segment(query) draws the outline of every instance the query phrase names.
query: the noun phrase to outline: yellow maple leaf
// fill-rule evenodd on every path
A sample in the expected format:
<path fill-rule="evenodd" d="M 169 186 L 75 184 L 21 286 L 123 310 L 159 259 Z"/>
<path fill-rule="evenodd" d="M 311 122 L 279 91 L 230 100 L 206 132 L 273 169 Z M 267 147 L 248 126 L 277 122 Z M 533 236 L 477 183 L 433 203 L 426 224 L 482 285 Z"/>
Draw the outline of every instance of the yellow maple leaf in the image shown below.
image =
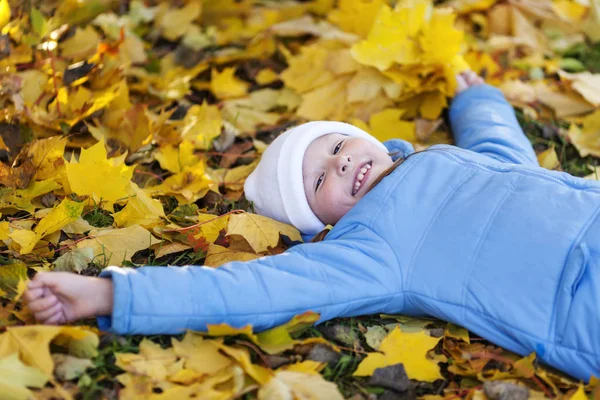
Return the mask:
<path fill-rule="evenodd" d="M 294 227 L 257 214 L 247 213 L 242 213 L 231 215 L 227 231 L 229 235 L 240 235 L 247 241 L 255 252 L 259 253 L 268 250 L 269 247 L 276 247 L 279 241 L 279 237 L 280 233 L 287 236 L 292 240 L 297 241 L 302 241 L 299 231 Z"/>
<path fill-rule="evenodd" d="M 49 378 L 39 370 L 35 368 L 27 366 L 20 361 L 18 357 L 18 353 L 14 353 L 0 360 L 0 391 L 4 398 L 14 400 L 26 400 L 34 397 L 33 394 L 27 387 L 36 388 L 43 388 Z"/>
<path fill-rule="evenodd" d="M 273 377 L 273 372 L 265 367 L 261 367 L 260 365 L 252 364 L 248 350 L 245 348 L 235 348 L 219 343 L 218 345 L 220 350 L 235 360 L 243 369 L 251 377 L 258 383 L 262 385 L 268 382 Z"/>
<path fill-rule="evenodd" d="M 116 360 L 115 365 L 124 370 L 133 374 L 147 376 L 154 381 L 164 381 L 169 373 L 169 369 L 177 360 L 177 356 L 172 348 L 162 349 L 160 345 L 154 343 L 147 339 L 143 339 L 139 346 L 139 354 L 129 353 L 115 353 Z"/>
<path fill-rule="evenodd" d="M 257 343 L 267 354 L 277 354 L 283 351 L 291 349 L 296 345 L 304 343 L 320 343 L 337 348 L 323 338 L 313 338 L 306 340 L 296 340 L 292 338 L 291 334 L 313 325 L 320 319 L 320 314 L 309 311 L 295 316 L 286 323 L 261 332 L 257 334 Z"/>
<path fill-rule="evenodd" d="M 593 74 L 588 71 L 570 74 L 560 70 L 559 74 L 561 78 L 571 81 L 572 88 L 582 95 L 585 100 L 596 107 L 600 107 L 600 74 Z"/>
<path fill-rule="evenodd" d="M 334 73 L 326 68 L 326 64 L 331 50 L 324 45 L 318 43 L 313 45 L 302 47 L 299 54 L 287 60 L 289 65 L 280 75 L 286 86 L 295 90 L 301 93 L 307 92 L 329 83 L 335 79 Z"/>
<path fill-rule="evenodd" d="M 213 93 L 220 99 L 224 99 L 240 97 L 246 95 L 249 85 L 249 83 L 242 81 L 234 75 L 236 69 L 234 66 L 229 68 L 225 68 L 220 72 L 216 69 L 212 69 L 212 76 L 210 86 Z"/>
<path fill-rule="evenodd" d="M 32 159 L 33 164 L 36 166 L 36 171 L 34 179 L 39 180 L 43 180 L 58 177 L 56 176 L 64 174 L 64 152 L 67 141 L 67 138 L 58 136 L 54 136 L 49 138 L 37 140 L 31 143 L 28 150 L 28 154 Z"/>
<path fill-rule="evenodd" d="M 106 265 L 122 265 L 123 261 L 130 261 L 132 256 L 138 251 L 145 249 L 161 241 L 154 238 L 150 232 L 138 225 L 134 225 L 126 228 L 118 229 L 94 230 L 89 233 L 92 239 L 87 239 L 77 243 L 77 248 L 91 247 L 94 253 L 95 259 Z"/>
<path fill-rule="evenodd" d="M 551 170 L 556 169 L 560 164 L 555 148 L 553 146 L 537 155 L 538 161 L 541 167 Z"/>
<path fill-rule="evenodd" d="M 405 333 L 398 326 L 389 334 L 383 340 L 379 349 L 383 354 L 379 353 L 373 353 L 368 355 L 359 365 L 353 376 L 371 376 L 376 368 L 381 368 L 399 363 L 403 363 L 408 377 L 415 380 L 432 382 L 437 379 L 443 379 L 439 371 L 438 365 L 427 358 L 427 352 L 433 348 L 439 342 L 440 338 L 434 338 L 428 335 L 423 331 L 412 333 Z"/>
<path fill-rule="evenodd" d="M 422 3 L 410 8 L 404 7 L 394 12 L 388 5 L 382 5 L 372 29 L 366 39 L 352 46 L 352 54 L 356 60 L 363 64 L 373 66 L 382 71 L 391 67 L 393 63 L 412 64 L 419 62 L 419 49 L 414 37 L 421 29 L 427 14 L 431 13 L 431 4 Z"/>
<path fill-rule="evenodd" d="M 93 55 L 96 51 L 97 46 L 100 42 L 100 36 L 91 25 L 87 25 L 84 29 L 77 27 L 74 35 L 71 37 L 61 42 L 60 47 L 62 56 L 68 58 L 73 58 L 77 60 L 82 60 L 89 56 Z"/>
<path fill-rule="evenodd" d="M 10 223 L 7 221 L 4 221 L 0 222 L 0 240 L 5 240 L 9 238 L 10 228 Z"/>
<path fill-rule="evenodd" d="M 0 0 L 0 28 L 4 28 L 9 22 L 11 18 L 11 9 L 8 0 Z"/>
<path fill-rule="evenodd" d="M 213 182 L 206 173 L 204 162 L 201 161 L 191 166 L 184 167 L 180 173 L 171 176 L 166 179 L 159 185 L 154 186 L 144 189 L 150 194 L 160 193 L 161 194 L 170 194 L 175 196 L 179 202 L 184 204 L 191 203 L 205 196 L 208 191 L 213 187 Z"/>
<path fill-rule="evenodd" d="M 464 56 L 465 60 L 473 71 L 479 75 L 482 75 L 486 77 L 486 81 L 500 71 L 501 69 L 497 62 L 487 53 L 476 51 L 468 51 Z"/>
<path fill-rule="evenodd" d="M 336 8 L 327 15 L 328 20 L 338 26 L 346 32 L 350 32 L 358 35 L 365 38 L 370 31 L 378 12 L 383 2 L 382 0 L 367 1 L 361 0 L 340 0 Z"/>
<path fill-rule="evenodd" d="M 588 397 L 585 392 L 583 384 L 579 384 L 577 389 L 575 393 L 568 399 L 571 400 L 586 400 L 589 398 Z"/>
<path fill-rule="evenodd" d="M 556 14 L 574 22 L 580 22 L 586 13 L 587 7 L 575 1 L 567 0 L 553 0 L 552 7 Z"/>
<path fill-rule="evenodd" d="M 443 64 L 450 63 L 454 57 L 460 50 L 464 33 L 454 27 L 454 21 L 456 16 L 450 8 L 444 9 L 435 9 L 431 18 L 428 23 L 423 26 L 422 33 L 419 38 L 422 54 L 422 62 L 428 64 Z"/>
<path fill-rule="evenodd" d="M 187 332 L 183 339 L 179 341 L 173 337 L 172 343 L 174 354 L 184 359 L 184 368 L 203 374 L 214 374 L 234 364 L 231 359 L 221 354 L 219 345 L 221 341 L 215 340 L 205 340 L 200 334 L 192 332 Z"/>
<path fill-rule="evenodd" d="M 34 212 L 35 208 L 31 202 L 34 198 L 53 191 L 62 187 L 52 179 L 49 179 L 41 181 L 32 181 L 26 189 L 20 189 L 14 190 L 10 188 L 0 189 L 0 210 L 6 208 L 14 208 L 32 213 Z"/>
<path fill-rule="evenodd" d="M 14 241 L 20 245 L 20 254 L 26 254 L 30 253 L 41 238 L 51 233 L 58 231 L 68 224 L 78 219 L 83 211 L 84 203 L 76 202 L 69 200 L 65 198 L 58 206 L 54 208 L 43 218 L 40 221 L 33 231 L 25 230 L 15 230 L 9 235 Z"/>
<path fill-rule="evenodd" d="M 402 86 L 384 75 L 379 70 L 369 67 L 367 67 L 360 70 L 352 79 L 348 84 L 348 102 L 363 102 L 370 101 L 383 94 L 390 98 L 397 98 L 400 94 L 402 90 Z"/>
<path fill-rule="evenodd" d="M 153 199 L 143 190 L 138 187 L 135 183 L 131 182 L 131 196 L 126 206 L 120 211 L 113 215 L 114 220 L 118 227 L 128 227 L 134 225 L 139 225 L 145 228 L 150 228 L 160 223 L 165 216 L 163 207 L 160 201 Z"/>
<path fill-rule="evenodd" d="M 73 159 L 70 163 L 66 164 L 68 182 L 72 191 L 79 195 L 88 196 L 92 197 L 94 201 L 100 202 L 108 208 L 117 200 L 126 198 L 128 195 L 127 189 L 135 167 L 125 165 L 123 157 L 115 159 L 107 159 L 107 154 L 103 139 L 96 144 L 88 149 L 82 149 L 80 157 L 78 162 Z"/>
<path fill-rule="evenodd" d="M 279 113 L 267 112 L 261 110 L 241 107 L 236 104 L 226 100 L 222 112 L 224 119 L 233 125 L 238 131 L 253 134 L 259 126 L 263 125 L 270 126 L 276 124 L 281 117 Z"/>
<path fill-rule="evenodd" d="M 206 335 L 211 336 L 223 336 L 244 335 L 251 339 L 255 344 L 257 341 L 257 337 L 253 333 L 253 329 L 251 325 L 246 325 L 240 328 L 235 328 L 225 323 L 219 324 L 207 324 L 207 330 Z"/>
<path fill-rule="evenodd" d="M 170 8 L 169 2 L 161 3 L 160 7 L 155 19 L 155 24 L 161 31 L 162 36 L 171 41 L 175 41 L 190 30 L 194 20 L 200 16 L 202 9 L 202 3 L 198 1 L 191 1 L 181 8 Z"/>
<path fill-rule="evenodd" d="M 262 255 L 249 252 L 239 251 L 230 249 L 222 246 L 216 245 L 213 243 L 209 243 L 204 265 L 214 267 L 218 267 L 226 263 L 233 261 L 248 261 L 262 257 Z"/>
<path fill-rule="evenodd" d="M 264 68 L 259 71 L 255 78 L 256 82 L 260 85 L 266 85 L 271 83 L 279 79 L 279 75 L 276 72 L 269 68 Z"/>
<path fill-rule="evenodd" d="M 177 65 L 172 54 L 168 54 L 160 60 L 160 74 L 152 74 L 141 68 L 131 68 L 129 73 L 139 79 L 140 83 L 133 83 L 129 84 L 129 88 L 133 90 L 139 90 L 143 92 L 148 92 L 163 99 L 178 100 L 188 94 L 190 90 L 190 81 L 197 75 L 210 67 L 205 63 L 200 63 L 192 68 L 188 69 Z"/>
<path fill-rule="evenodd" d="M 21 84 L 19 93 L 21 96 L 25 105 L 31 108 L 46 90 L 50 88 L 48 82 L 48 75 L 44 72 L 37 70 L 26 70 L 16 74 L 21 80 Z"/>
<path fill-rule="evenodd" d="M 456 7 L 459 12 L 463 13 L 467 13 L 475 11 L 479 11 L 486 10 L 492 7 L 498 0 L 459 0 L 452 3 L 453 7 Z"/>
<path fill-rule="evenodd" d="M 442 92 L 436 91 L 434 92 L 427 92 L 420 95 L 421 105 L 420 103 L 419 109 L 420 115 L 424 118 L 432 120 L 438 118 L 443 110 L 447 105 L 447 100 L 445 95 Z"/>
<path fill-rule="evenodd" d="M 195 148 L 192 142 L 185 140 L 177 146 L 165 146 L 158 148 L 155 153 L 154 157 L 159 163 L 162 169 L 164 169 L 176 174 L 181 172 L 183 167 L 190 166 L 195 164 L 200 161 L 200 158 L 193 153 Z"/>
<path fill-rule="evenodd" d="M 389 108 L 375 114 L 370 117 L 368 126 L 361 121 L 357 120 L 351 120 L 354 124 L 369 132 L 380 141 L 384 141 L 397 138 L 412 142 L 416 142 L 415 129 L 415 123 L 413 122 L 405 121 L 401 119 L 405 112 L 405 110 L 396 108 Z"/>
<path fill-rule="evenodd" d="M 598 110 L 588 115 L 582 119 L 582 127 L 580 128 L 575 124 L 571 124 L 568 133 L 568 138 L 578 150 L 582 158 L 590 154 L 597 157 L 600 157 L 600 110 Z"/>
<path fill-rule="evenodd" d="M 346 89 L 351 78 L 350 76 L 342 76 L 321 87 L 315 89 L 310 92 L 303 94 L 303 101 L 296 114 L 304 118 L 314 120 L 332 119 L 333 120 L 343 120 L 347 119 L 347 100 Z"/>
<path fill-rule="evenodd" d="M 287 370 L 276 371 L 275 376 L 266 384 L 259 389 L 258 396 L 258 400 L 280 399 L 304 398 L 316 400 L 341 400 L 344 398 L 338 389 L 336 384 L 325 380 L 321 375 Z"/>
<path fill-rule="evenodd" d="M 18 353 L 21 360 L 27 365 L 35 367 L 42 371 L 46 376 L 51 377 L 54 367 L 54 363 L 51 357 L 49 349 L 50 341 L 59 340 L 64 344 L 73 341 L 86 341 L 91 336 L 95 337 L 96 348 L 97 347 L 98 339 L 96 334 L 91 331 L 81 327 L 63 327 L 43 325 L 8 327 L 6 331 L 0 335 L 0 359 L 14 353 Z"/>
<path fill-rule="evenodd" d="M 309 360 L 304 361 L 292 364 L 288 364 L 281 367 L 280 370 L 299 372 L 307 374 L 311 374 L 318 375 L 321 370 L 326 367 L 326 363 Z"/>
<path fill-rule="evenodd" d="M 194 144 L 196 149 L 206 149 L 210 148 L 213 139 L 221 134 L 222 124 L 222 118 L 221 113 L 218 107 L 214 105 L 210 105 L 205 102 L 200 105 L 194 105 L 189 108 L 182 122 L 181 137 L 184 141 L 189 141 Z"/>

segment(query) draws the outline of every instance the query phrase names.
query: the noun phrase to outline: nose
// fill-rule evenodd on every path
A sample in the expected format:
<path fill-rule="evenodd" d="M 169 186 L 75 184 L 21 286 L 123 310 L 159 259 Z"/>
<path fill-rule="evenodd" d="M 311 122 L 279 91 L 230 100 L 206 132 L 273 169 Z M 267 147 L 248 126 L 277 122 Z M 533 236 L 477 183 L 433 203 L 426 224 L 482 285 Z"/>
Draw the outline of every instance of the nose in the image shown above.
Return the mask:
<path fill-rule="evenodd" d="M 337 156 L 335 161 L 338 174 L 342 175 L 346 173 L 350 170 L 350 166 L 352 162 L 352 157 L 349 155 L 341 155 L 341 154 Z"/>

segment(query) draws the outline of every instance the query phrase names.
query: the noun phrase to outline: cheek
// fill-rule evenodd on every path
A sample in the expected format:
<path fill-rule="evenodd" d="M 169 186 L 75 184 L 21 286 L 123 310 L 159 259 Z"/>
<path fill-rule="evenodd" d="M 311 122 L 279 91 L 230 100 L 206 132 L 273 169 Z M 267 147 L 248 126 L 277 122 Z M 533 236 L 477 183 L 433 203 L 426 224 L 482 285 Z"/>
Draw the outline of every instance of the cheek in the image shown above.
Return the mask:
<path fill-rule="evenodd" d="M 330 215 L 338 218 L 342 216 L 355 204 L 356 200 L 343 191 L 338 187 L 329 187 L 322 192 L 321 206 L 323 211 Z"/>

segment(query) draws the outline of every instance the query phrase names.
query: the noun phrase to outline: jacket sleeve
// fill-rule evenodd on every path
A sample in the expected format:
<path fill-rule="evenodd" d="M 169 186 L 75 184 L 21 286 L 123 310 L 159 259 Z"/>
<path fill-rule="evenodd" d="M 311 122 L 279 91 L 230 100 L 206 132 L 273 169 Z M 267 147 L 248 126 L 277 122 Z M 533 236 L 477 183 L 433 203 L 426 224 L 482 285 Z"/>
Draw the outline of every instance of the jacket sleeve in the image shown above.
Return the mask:
<path fill-rule="evenodd" d="M 539 166 L 537 158 L 529 140 L 525 135 L 516 118 L 513 107 L 506 101 L 501 91 L 489 85 L 478 85 L 470 88 L 456 96 L 450 108 L 450 121 L 456 144 L 459 147 L 490 156 L 499 161 L 508 163 L 532 165 Z"/>
<path fill-rule="evenodd" d="M 121 334 L 176 334 L 187 329 L 205 331 L 208 324 L 227 323 L 238 328 L 250 323 L 257 332 L 283 323 L 297 314 L 311 310 L 321 314 L 320 322 L 337 317 L 397 311 L 402 308 L 400 276 L 393 252 L 386 242 L 364 226 L 354 226 L 351 232 L 336 239 L 298 245 L 279 255 L 265 257 L 247 262 L 230 262 L 218 268 L 199 266 L 173 267 L 142 267 L 138 269 L 111 267 L 104 270 L 100 276 L 112 279 L 114 286 L 114 305 L 112 317 L 98 317 L 99 328 Z"/>

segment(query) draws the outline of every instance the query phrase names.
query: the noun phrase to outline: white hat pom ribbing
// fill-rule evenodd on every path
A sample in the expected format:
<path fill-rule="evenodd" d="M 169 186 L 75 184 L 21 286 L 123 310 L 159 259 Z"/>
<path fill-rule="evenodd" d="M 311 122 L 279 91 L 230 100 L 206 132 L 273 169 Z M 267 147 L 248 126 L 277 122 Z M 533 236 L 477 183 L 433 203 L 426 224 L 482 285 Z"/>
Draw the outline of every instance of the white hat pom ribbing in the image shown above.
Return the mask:
<path fill-rule="evenodd" d="M 379 146 L 387 152 L 385 146 L 375 138 L 361 129 L 346 123 L 330 121 L 313 121 L 292 128 L 286 131 L 278 137 L 267 147 L 257 167 L 246 180 L 244 187 L 246 198 L 254 203 L 254 208 L 257 213 L 294 226 L 304 234 L 315 234 L 321 231 L 325 226 L 312 211 L 307 200 L 304 189 L 302 165 L 305 151 L 313 140 L 330 133 L 338 133 L 368 140 Z"/>

